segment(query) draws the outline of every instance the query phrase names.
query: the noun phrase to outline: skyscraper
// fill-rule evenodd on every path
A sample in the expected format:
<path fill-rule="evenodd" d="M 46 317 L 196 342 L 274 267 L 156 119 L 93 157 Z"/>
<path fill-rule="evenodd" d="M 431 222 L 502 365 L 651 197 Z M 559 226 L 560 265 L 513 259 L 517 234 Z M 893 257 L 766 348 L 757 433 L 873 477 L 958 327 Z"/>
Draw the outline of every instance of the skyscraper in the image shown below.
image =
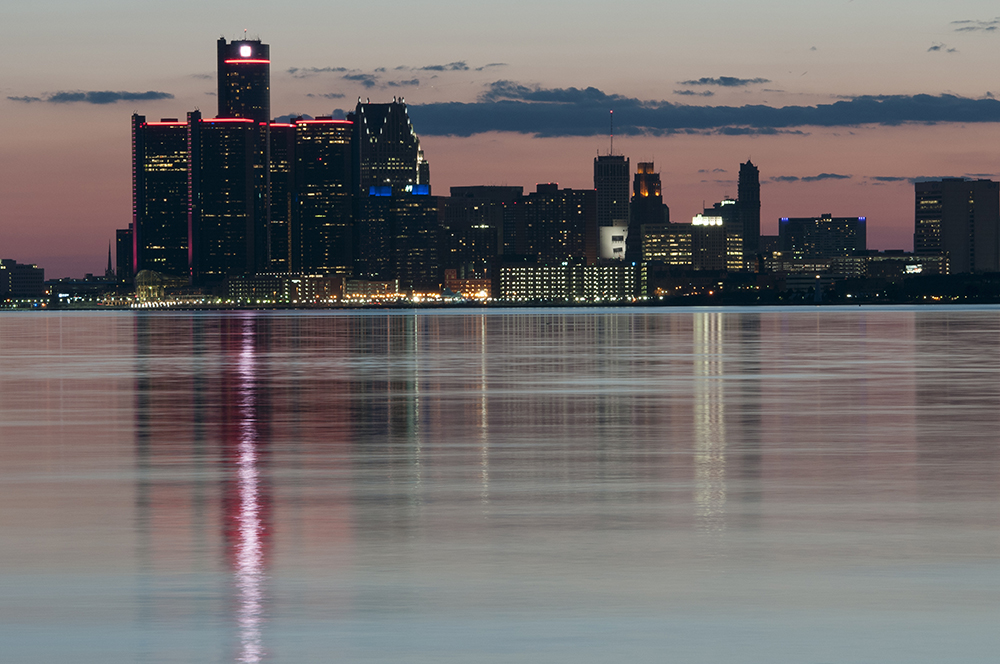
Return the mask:
<path fill-rule="evenodd" d="M 752 265 L 759 250 L 760 226 L 760 185 L 758 168 L 749 160 L 745 163 L 741 163 L 738 181 L 738 216 L 742 227 L 741 232 L 743 244 L 744 262 L 748 265 Z"/>
<path fill-rule="evenodd" d="M 350 121 L 322 118 L 313 120 L 296 120 L 294 124 L 293 197 L 290 239 L 291 271 L 351 276 L 353 271 L 352 232 L 352 181 L 351 146 L 353 127 Z"/>
<path fill-rule="evenodd" d="M 654 171 L 654 162 L 644 162 L 637 165 L 637 170 L 633 182 L 633 193 L 630 211 L 629 231 L 626 240 L 625 261 L 630 262 L 640 262 L 642 255 L 642 225 L 647 224 L 656 224 L 669 223 L 669 209 L 663 203 L 660 175 Z"/>
<path fill-rule="evenodd" d="M 231 275 L 251 274 L 267 267 L 267 235 L 266 220 L 260 200 L 266 191 L 260 185 L 259 161 L 260 133 L 258 124 L 249 118 L 225 118 L 203 119 L 199 111 L 188 112 L 188 128 L 191 154 L 190 177 L 189 237 L 193 278 L 198 285 L 216 283 Z"/>
<path fill-rule="evenodd" d="M 598 155 L 594 160 L 594 187 L 597 193 L 597 219 L 599 227 L 618 226 L 628 227 L 629 221 L 629 194 L 630 162 L 624 155 Z"/>
<path fill-rule="evenodd" d="M 834 217 L 830 214 L 823 214 L 819 217 L 803 218 L 794 218 L 782 217 L 779 221 L 779 251 L 807 258 L 833 258 L 850 256 L 864 252 L 866 248 L 866 217 Z"/>
<path fill-rule="evenodd" d="M 178 277 L 187 277 L 189 273 L 188 258 L 188 171 L 190 162 L 187 123 L 172 119 L 165 119 L 158 122 L 147 122 L 144 116 L 133 114 L 132 121 L 133 229 L 129 280 L 137 271 L 150 270 Z"/>
<path fill-rule="evenodd" d="M 596 192 L 591 189 L 560 189 L 556 183 L 544 183 L 536 185 L 536 190 L 516 202 L 513 209 L 514 253 L 521 256 L 529 256 L 544 264 L 552 264 L 566 261 L 592 265 L 597 261 L 598 245 L 598 231 L 596 215 Z"/>
<path fill-rule="evenodd" d="M 948 255 L 951 273 L 986 272 L 1000 271 L 1000 183 L 983 179 L 972 181 L 961 178 L 946 178 L 939 180 L 915 183 L 915 217 L 914 250 L 917 255 Z"/>
<path fill-rule="evenodd" d="M 217 41 L 218 75 L 218 117 L 227 118 L 249 118 L 258 123 L 267 123 L 270 119 L 270 98 L 269 75 L 270 61 L 268 44 L 264 44 L 259 40 L 246 40 L 227 42 L 224 37 Z"/>

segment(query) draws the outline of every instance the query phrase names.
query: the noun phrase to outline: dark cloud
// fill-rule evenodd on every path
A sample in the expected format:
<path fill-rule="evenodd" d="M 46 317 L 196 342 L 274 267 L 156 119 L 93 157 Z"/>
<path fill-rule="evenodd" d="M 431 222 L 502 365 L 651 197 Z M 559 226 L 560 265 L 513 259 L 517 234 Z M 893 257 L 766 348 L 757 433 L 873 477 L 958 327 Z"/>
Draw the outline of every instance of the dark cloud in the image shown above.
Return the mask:
<path fill-rule="evenodd" d="M 724 173 L 729 172 L 725 169 L 719 168 L 713 169 L 701 169 L 696 172 L 700 173 Z"/>
<path fill-rule="evenodd" d="M 191 74 L 190 77 L 195 79 L 206 80 L 215 78 L 215 76 L 211 74 L 200 73 L 198 74 Z"/>
<path fill-rule="evenodd" d="M 686 96 L 696 96 L 707 97 L 714 96 L 715 92 L 710 90 L 700 91 L 696 91 L 684 89 L 680 90 L 674 90 L 673 94 L 677 95 Z"/>
<path fill-rule="evenodd" d="M 60 104 L 73 103 L 84 103 L 98 105 L 112 104 L 122 101 L 141 101 L 173 99 L 174 95 L 165 92 L 155 91 L 137 92 L 115 91 L 59 91 L 43 97 L 11 96 L 7 99 L 28 103 L 41 102 Z"/>
<path fill-rule="evenodd" d="M 361 83 L 364 87 L 369 88 L 375 87 L 378 83 L 378 77 L 370 74 L 346 74 L 341 77 L 345 80 Z"/>
<path fill-rule="evenodd" d="M 276 117 L 273 121 L 277 123 L 288 123 L 295 119 L 299 118 L 307 120 L 315 119 L 312 116 L 303 114 L 291 113 Z"/>
<path fill-rule="evenodd" d="M 466 71 L 470 69 L 465 61 L 459 61 L 441 65 L 431 65 L 415 68 L 419 71 Z"/>
<path fill-rule="evenodd" d="M 310 93 L 305 96 L 312 98 L 339 99 L 345 98 L 345 94 L 341 93 L 324 93 L 316 94 Z"/>
<path fill-rule="evenodd" d="M 896 182 L 900 182 L 909 181 L 910 178 L 894 176 L 871 176 L 867 179 L 882 183 Z"/>
<path fill-rule="evenodd" d="M 848 175 L 832 173 L 822 173 L 818 175 L 802 177 L 800 181 L 809 182 L 825 180 L 838 180 L 851 179 L 853 175 Z"/>
<path fill-rule="evenodd" d="M 388 87 L 419 86 L 420 82 L 417 78 L 408 80 L 392 81 L 386 81 L 384 85 Z"/>
<path fill-rule="evenodd" d="M 774 176 L 769 178 L 770 181 L 775 182 L 797 182 L 801 179 L 796 176 Z"/>
<path fill-rule="evenodd" d="M 350 69 L 343 67 L 325 67 L 319 68 L 315 67 L 299 68 L 294 67 L 288 69 L 286 72 L 297 78 L 302 78 L 313 75 L 324 73 L 342 73 L 350 71 Z"/>
<path fill-rule="evenodd" d="M 941 52 L 954 53 L 958 52 L 956 48 L 949 48 L 946 44 L 940 43 L 936 43 L 927 49 L 928 52 Z"/>
<path fill-rule="evenodd" d="M 465 136 L 492 131 L 503 131 L 546 136 L 589 136 L 606 134 L 608 109 L 615 110 L 616 133 L 623 135 L 657 135 L 727 133 L 769 134 L 779 132 L 799 132 L 802 127 L 851 127 L 865 125 L 897 126 L 902 124 L 969 123 L 1000 122 L 1000 100 L 967 98 L 951 95 L 904 95 L 864 96 L 811 106 L 695 106 L 662 101 L 646 101 L 607 93 L 595 88 L 542 88 L 509 81 L 497 81 L 489 86 L 475 103 L 451 102 L 409 106 L 409 111 L 420 134 Z"/>
<path fill-rule="evenodd" d="M 487 69 L 502 67 L 508 66 L 507 63 L 498 62 L 496 63 L 491 63 L 475 68 L 476 71 L 483 71 Z"/>
<path fill-rule="evenodd" d="M 1000 26 L 1000 17 L 985 21 L 981 20 L 963 20 L 950 22 L 952 26 L 958 26 L 954 28 L 955 32 L 996 32 Z"/>
<path fill-rule="evenodd" d="M 726 87 L 741 87 L 750 85 L 767 83 L 772 82 L 768 79 L 762 78 L 751 78 L 747 79 L 725 76 L 715 78 L 707 77 L 703 77 L 699 79 L 688 80 L 679 82 L 680 85 L 695 86 L 703 85 Z"/>

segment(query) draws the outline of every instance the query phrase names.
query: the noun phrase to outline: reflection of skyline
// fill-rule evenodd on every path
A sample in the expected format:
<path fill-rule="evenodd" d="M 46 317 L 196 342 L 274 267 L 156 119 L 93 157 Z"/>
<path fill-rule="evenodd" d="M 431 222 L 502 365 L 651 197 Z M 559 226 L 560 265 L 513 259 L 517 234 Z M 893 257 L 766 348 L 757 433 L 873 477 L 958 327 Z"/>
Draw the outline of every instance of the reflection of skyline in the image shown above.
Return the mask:
<path fill-rule="evenodd" d="M 719 312 L 703 313 L 694 313 L 694 385 L 695 477 L 696 484 L 695 499 L 699 529 L 711 532 L 718 532 L 725 529 L 726 480 L 726 433 L 724 389 L 723 314 Z"/>

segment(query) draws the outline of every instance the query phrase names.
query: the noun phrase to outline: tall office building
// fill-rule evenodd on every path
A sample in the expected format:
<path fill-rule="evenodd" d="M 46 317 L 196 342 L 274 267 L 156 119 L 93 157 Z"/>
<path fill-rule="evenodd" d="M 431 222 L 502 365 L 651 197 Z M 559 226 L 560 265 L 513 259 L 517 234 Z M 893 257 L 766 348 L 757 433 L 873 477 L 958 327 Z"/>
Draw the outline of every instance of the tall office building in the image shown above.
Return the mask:
<path fill-rule="evenodd" d="M 137 271 L 148 270 L 179 277 L 187 277 L 189 273 L 188 256 L 188 171 L 190 163 L 187 123 L 173 119 L 165 119 L 158 122 L 147 122 L 144 116 L 132 114 L 133 241 L 129 280 Z"/>
<path fill-rule="evenodd" d="M 266 206 L 261 203 L 267 188 L 261 186 L 259 167 L 260 132 L 257 123 L 248 118 L 225 118 L 203 119 L 199 111 L 188 112 L 188 128 L 191 154 L 190 173 L 189 239 L 191 250 L 192 277 L 197 284 L 215 284 L 232 275 L 250 274 L 267 269 L 267 229 Z"/>
<path fill-rule="evenodd" d="M 752 265 L 760 249 L 759 245 L 760 231 L 760 192 L 759 169 L 749 160 L 745 163 L 741 163 L 738 180 L 738 216 L 740 224 L 745 264 Z"/>
<path fill-rule="evenodd" d="M 352 232 L 352 155 L 351 146 L 353 127 L 350 121 L 321 118 L 313 120 L 296 120 L 294 124 L 293 193 L 290 240 L 291 271 L 351 276 L 354 268 Z"/>
<path fill-rule="evenodd" d="M 597 219 L 599 227 L 620 226 L 628 226 L 630 205 L 629 196 L 630 161 L 622 155 L 598 155 L 594 161 L 594 187 L 597 193 Z"/>
<path fill-rule="evenodd" d="M 293 178 L 293 163 L 295 155 L 295 125 L 290 123 L 270 123 L 269 184 L 269 257 L 270 271 L 277 273 L 286 273 L 290 271 L 291 226 L 294 183 Z"/>
<path fill-rule="evenodd" d="M 354 112 L 348 114 L 347 119 L 353 122 L 352 148 L 353 152 L 355 275 L 371 279 L 385 279 L 392 271 L 388 255 L 392 252 L 390 221 L 387 211 L 388 202 L 383 199 L 408 193 L 430 195 L 429 164 L 423 157 L 418 138 L 410 122 L 403 100 L 394 98 L 391 103 L 372 103 L 359 101 Z"/>
<path fill-rule="evenodd" d="M 654 162 L 642 162 L 637 165 L 637 171 L 633 180 L 633 193 L 630 210 L 629 230 L 626 239 L 625 261 L 630 262 L 639 262 L 642 258 L 642 226 L 646 224 L 656 224 L 669 223 L 669 210 L 663 202 L 660 175 L 654 171 Z"/>
<path fill-rule="evenodd" d="M 266 123 L 270 121 L 269 45 L 263 43 L 259 40 L 236 40 L 227 43 L 224 37 L 217 41 L 218 75 L 218 117 L 227 118 L 249 118 L 258 123 Z"/>
<path fill-rule="evenodd" d="M 940 180 L 915 183 L 915 215 L 914 252 L 918 255 L 947 255 L 952 273 L 986 272 L 1000 271 L 1000 183 L 982 179 L 973 181 L 957 178 L 946 178 Z"/>

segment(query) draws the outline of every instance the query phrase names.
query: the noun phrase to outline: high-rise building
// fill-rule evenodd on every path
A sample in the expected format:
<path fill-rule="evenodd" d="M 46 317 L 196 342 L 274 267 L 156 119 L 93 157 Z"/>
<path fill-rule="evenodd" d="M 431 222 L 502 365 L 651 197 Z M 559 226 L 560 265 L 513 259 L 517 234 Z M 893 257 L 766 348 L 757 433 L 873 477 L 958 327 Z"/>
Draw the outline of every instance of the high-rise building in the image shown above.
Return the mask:
<path fill-rule="evenodd" d="M 410 190 L 417 184 L 430 185 L 423 179 L 429 179 L 429 164 L 423 159 L 418 138 L 411 124 L 403 101 L 395 99 L 390 103 L 359 103 L 348 119 L 354 122 L 354 143 L 356 176 L 356 187 L 366 196 L 371 187 L 391 187 L 394 193 L 400 193 Z"/>
<path fill-rule="evenodd" d="M 1 259 L 0 264 L 0 298 L 39 298 L 43 296 L 45 288 L 44 270 L 36 265 L 19 263 L 11 259 Z"/>
<path fill-rule="evenodd" d="M 306 272 L 351 276 L 354 270 L 352 207 L 353 190 L 352 179 L 351 146 L 353 127 L 350 121 L 322 118 L 313 120 L 296 120 L 294 124 L 293 193 L 290 239 L 291 271 Z"/>
<path fill-rule="evenodd" d="M 199 111 L 188 112 L 188 128 L 191 154 L 190 175 L 189 237 L 193 280 L 199 284 L 216 283 L 231 275 L 250 274 L 267 269 L 267 228 L 266 205 L 261 203 L 267 189 L 261 186 L 261 174 L 258 168 L 260 151 L 260 131 L 256 122 L 248 118 L 225 118 L 203 119 Z"/>
<path fill-rule="evenodd" d="M 266 123 L 270 121 L 270 91 L 269 72 L 270 66 L 269 45 L 257 40 L 236 40 L 227 43 L 226 38 L 220 38 L 217 43 L 218 72 L 218 118 L 249 118 L 258 123 Z"/>
<path fill-rule="evenodd" d="M 642 162 L 637 165 L 637 169 L 633 181 L 633 194 L 630 209 L 630 218 L 626 240 L 625 261 L 630 262 L 637 262 L 641 260 L 642 252 L 642 226 L 646 224 L 656 224 L 669 223 L 669 209 L 663 202 L 660 175 L 654 171 L 654 162 Z"/>
<path fill-rule="evenodd" d="M 136 271 L 149 270 L 178 277 L 189 276 L 188 189 L 188 173 L 190 162 L 187 123 L 173 119 L 164 119 L 158 122 L 147 122 L 144 116 L 132 114 L 133 241 L 130 279 Z"/>
<path fill-rule="evenodd" d="M 558 183 L 537 184 L 536 190 L 516 202 L 514 206 L 514 254 L 531 257 L 542 263 L 575 262 L 593 265 L 597 260 L 598 248 L 598 232 L 596 214 L 596 192 L 592 190 L 559 189 Z"/>
<path fill-rule="evenodd" d="M 630 162 L 624 155 L 598 155 L 594 160 L 594 187 L 597 193 L 597 216 L 598 226 L 602 228 L 612 226 L 628 226 L 630 205 L 629 196 Z"/>
<path fill-rule="evenodd" d="M 270 123 L 269 185 L 269 252 L 270 270 L 275 273 L 290 272 L 291 225 L 294 183 L 292 170 L 295 153 L 295 125 L 290 123 Z"/>
<path fill-rule="evenodd" d="M 132 282 L 135 274 L 133 258 L 133 231 L 134 227 L 131 222 L 126 229 L 116 229 L 116 245 L 115 249 L 116 259 L 116 276 L 119 282 L 124 283 Z M 186 232 L 185 234 L 185 246 L 186 244 Z"/>
<path fill-rule="evenodd" d="M 514 203 L 523 196 L 523 186 L 462 186 L 450 188 L 451 197 L 441 199 L 444 207 L 442 262 L 446 269 L 456 270 L 456 278 L 470 279 L 490 276 L 493 259 L 503 253 L 504 230 L 512 228 Z"/>
<path fill-rule="evenodd" d="M 850 256 L 863 253 L 866 249 L 866 217 L 834 217 L 830 214 L 823 214 L 819 217 L 801 218 L 782 217 L 779 221 L 779 233 L 778 246 L 780 251 L 796 257 L 809 258 L 833 258 Z"/>
<path fill-rule="evenodd" d="M 738 181 L 737 209 L 743 246 L 744 261 L 746 265 L 753 265 L 759 252 L 760 224 L 760 211 L 761 207 L 760 192 L 759 169 L 749 160 L 740 165 Z"/>
<path fill-rule="evenodd" d="M 988 272 L 1000 271 L 1000 183 L 983 179 L 972 181 L 961 178 L 947 178 L 939 180 L 915 183 L 915 216 L 914 251 L 918 256 L 943 255 L 948 256 L 951 273 Z"/>
<path fill-rule="evenodd" d="M 423 156 L 418 139 L 407 114 L 406 106 L 402 99 L 394 98 L 391 103 L 372 103 L 359 101 L 354 112 L 349 114 L 347 119 L 353 122 L 352 147 L 353 151 L 355 276 L 368 279 L 387 279 L 392 271 L 389 262 L 389 255 L 392 251 L 390 221 L 387 215 L 389 202 L 383 199 L 409 193 L 430 194 L 429 165 Z"/>

